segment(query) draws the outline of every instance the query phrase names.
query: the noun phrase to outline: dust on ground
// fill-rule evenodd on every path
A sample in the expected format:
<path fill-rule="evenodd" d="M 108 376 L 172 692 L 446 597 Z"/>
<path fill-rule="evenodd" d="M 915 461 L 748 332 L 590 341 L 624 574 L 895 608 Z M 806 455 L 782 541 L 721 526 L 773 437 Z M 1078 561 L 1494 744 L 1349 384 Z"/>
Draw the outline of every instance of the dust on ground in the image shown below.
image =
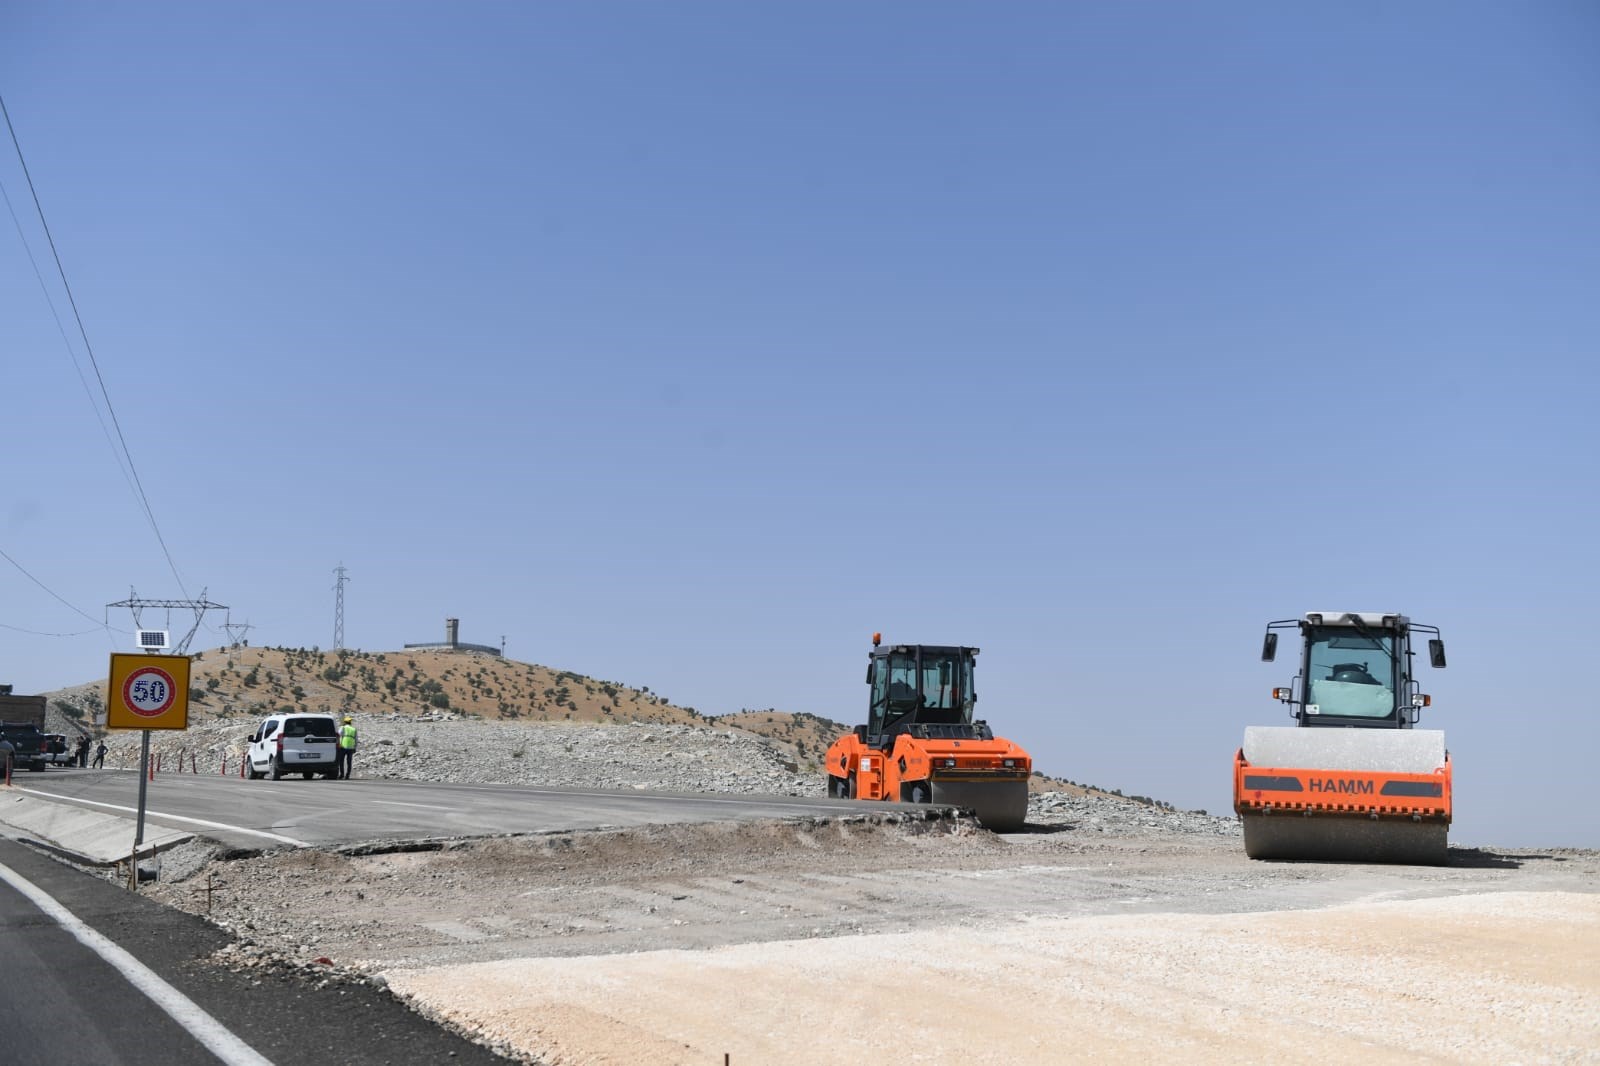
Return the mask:
<path fill-rule="evenodd" d="M 1600 852 L 1453 850 L 1451 865 L 1437 868 L 1248 861 L 1236 837 L 1160 832 L 1098 835 L 1067 823 L 999 837 L 961 819 L 861 818 L 661 827 L 438 843 L 429 851 L 295 850 L 218 863 L 193 844 L 152 891 L 237 932 L 247 956 L 329 960 L 335 970 L 385 981 L 420 1009 L 531 1062 L 572 1063 L 831 1063 L 893 1054 L 910 1062 L 1245 1061 L 1430 1058 L 1439 1061 L 1600 1062 Z"/>
<path fill-rule="evenodd" d="M 990 926 L 800 942 L 749 944 L 706 952 L 658 951 L 625 956 L 490 962 L 392 974 L 394 988 L 482 1035 L 531 1050 L 549 1064 L 863 1062 L 982 1063 L 1123 1062 L 1263 1063 L 1563 1062 L 1595 1061 L 1600 1051 L 1600 895 L 1509 893 L 1251 914 L 1024 918 Z"/>

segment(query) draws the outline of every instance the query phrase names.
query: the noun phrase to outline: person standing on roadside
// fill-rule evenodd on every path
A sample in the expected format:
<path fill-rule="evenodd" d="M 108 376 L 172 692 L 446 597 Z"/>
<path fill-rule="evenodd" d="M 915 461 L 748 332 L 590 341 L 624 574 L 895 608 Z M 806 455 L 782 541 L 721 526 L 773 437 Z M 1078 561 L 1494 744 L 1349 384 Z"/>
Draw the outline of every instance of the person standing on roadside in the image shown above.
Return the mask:
<path fill-rule="evenodd" d="M 0 731 L 0 780 L 8 781 L 11 775 L 11 765 L 15 749 L 13 743 L 6 738 L 4 733 Z"/>
<path fill-rule="evenodd" d="M 336 778 L 348 780 L 351 775 L 353 756 L 357 746 L 357 730 L 350 715 L 345 715 L 339 732 L 336 771 Z"/>
<path fill-rule="evenodd" d="M 90 738 L 86 733 L 79 740 L 76 746 L 74 763 L 79 768 L 87 768 L 89 760 L 89 756 Z"/>
<path fill-rule="evenodd" d="M 98 745 L 94 761 L 94 768 L 103 768 L 103 762 L 108 750 L 107 746 L 103 740 Z"/>

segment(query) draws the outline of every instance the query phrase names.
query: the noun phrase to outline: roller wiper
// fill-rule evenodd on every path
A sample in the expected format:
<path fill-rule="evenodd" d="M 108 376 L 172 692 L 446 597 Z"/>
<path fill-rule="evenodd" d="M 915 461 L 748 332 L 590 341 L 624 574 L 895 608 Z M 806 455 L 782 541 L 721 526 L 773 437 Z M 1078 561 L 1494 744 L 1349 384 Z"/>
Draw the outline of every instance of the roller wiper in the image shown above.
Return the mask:
<path fill-rule="evenodd" d="M 1386 653 L 1391 663 L 1391 677 L 1397 662 L 1397 654 L 1389 645 L 1384 643 L 1383 639 L 1376 636 L 1361 620 L 1358 615 L 1352 613 L 1347 616 L 1359 633 L 1371 641 Z"/>

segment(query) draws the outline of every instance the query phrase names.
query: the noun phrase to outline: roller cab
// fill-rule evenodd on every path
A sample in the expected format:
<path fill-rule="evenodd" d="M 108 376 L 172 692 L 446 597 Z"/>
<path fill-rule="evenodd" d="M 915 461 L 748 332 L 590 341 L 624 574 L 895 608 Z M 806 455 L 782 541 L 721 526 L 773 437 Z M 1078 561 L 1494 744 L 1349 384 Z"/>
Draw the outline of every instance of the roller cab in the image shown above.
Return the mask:
<path fill-rule="evenodd" d="M 1274 689 L 1274 696 L 1294 709 L 1295 727 L 1248 727 L 1234 763 L 1234 806 L 1243 826 L 1246 854 L 1256 859 L 1307 859 L 1438 864 L 1446 861 L 1452 809 L 1452 770 L 1442 731 L 1414 728 L 1431 698 L 1421 693 L 1413 674 L 1412 631 L 1430 632 L 1429 659 L 1436 668 L 1446 665 L 1438 630 L 1394 614 L 1310 613 L 1300 619 L 1270 623 L 1262 659 L 1274 659 L 1278 628 L 1298 626 L 1302 637 L 1301 668 L 1291 687 Z"/>
<path fill-rule="evenodd" d="M 1019 745 L 995 735 L 985 721 L 975 720 L 974 664 L 979 649 L 959 646 L 896 645 L 884 648 L 876 634 L 866 679 L 870 688 L 868 722 L 833 742 L 825 758 L 830 795 L 835 797 L 949 805 L 972 809 L 986 828 L 1003 831 L 1021 828 L 1026 818 L 1031 758 Z"/>

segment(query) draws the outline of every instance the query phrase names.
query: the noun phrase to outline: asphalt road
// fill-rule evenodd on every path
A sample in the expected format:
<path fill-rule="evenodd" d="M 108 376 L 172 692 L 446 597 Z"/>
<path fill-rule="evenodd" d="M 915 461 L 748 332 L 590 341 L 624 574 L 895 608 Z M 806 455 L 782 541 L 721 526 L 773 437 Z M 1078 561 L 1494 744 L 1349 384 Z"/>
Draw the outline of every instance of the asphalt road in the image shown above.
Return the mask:
<path fill-rule="evenodd" d="M 832 816 L 882 805 L 780 797 L 713 796 L 366 780 L 246 780 L 219 775 L 161 775 L 147 787 L 147 820 L 245 849 L 572 830 L 671 823 Z M 0 861 L 172 985 L 254 1052 L 277 1062 L 375 1064 L 395 1062 L 491 1063 L 505 1061 L 424 1021 L 384 992 L 360 983 L 320 989 L 300 975 L 257 971 L 239 974 L 210 959 L 229 940 L 221 931 L 190 915 L 158 906 L 124 889 L 0 837 Z M 24 1066 L 64 1063 L 115 1066 L 186 1066 L 219 1062 L 213 1052 L 50 914 L 0 878 L 0 1062 Z M 101 812 L 130 816 L 136 808 L 139 780 L 132 772 L 75 770 L 19 777 L 14 790 Z"/>
<path fill-rule="evenodd" d="M 0 863 L 51 897 L 79 920 L 130 954 L 252 1051 L 271 1062 L 378 1066 L 389 1063 L 444 1062 L 487 1065 L 506 1061 L 425 1021 L 388 994 L 361 983 L 321 988 L 297 975 L 257 971 L 237 973 L 212 961 L 210 955 L 230 941 L 226 934 L 198 918 L 162 906 L 5 839 L 0 839 Z M 186 1066 L 217 1063 L 218 1058 L 95 952 L 4 880 L 0 880 L 0 1061 L 12 1066 Z"/>
<path fill-rule="evenodd" d="M 806 817 L 834 817 L 854 811 L 882 811 L 883 804 L 808 798 L 627 792 L 379 780 L 251 780 L 217 775 L 165 774 L 148 785 L 146 821 L 211 837 L 231 846 L 253 850 L 294 845 L 334 846 L 365 841 L 548 832 L 661 824 Z M 137 808 L 138 774 L 118 771 L 73 770 L 20 777 L 12 787 L 27 794 L 72 802 L 91 810 L 127 815 Z"/>
<path fill-rule="evenodd" d="M 145 1003 L 123 975 L 8 884 L 0 880 L 0 925 L 4 939 L 3 963 L 0 967 L 0 1001 L 8 1004 L 0 1030 L 0 1057 L 16 1066 L 64 1063 L 170 1063 L 180 1066 L 214 1063 L 216 1058 L 193 1036 L 151 1003 Z M 0 842 L 0 854 L 8 866 L 17 864 L 17 846 Z"/>

